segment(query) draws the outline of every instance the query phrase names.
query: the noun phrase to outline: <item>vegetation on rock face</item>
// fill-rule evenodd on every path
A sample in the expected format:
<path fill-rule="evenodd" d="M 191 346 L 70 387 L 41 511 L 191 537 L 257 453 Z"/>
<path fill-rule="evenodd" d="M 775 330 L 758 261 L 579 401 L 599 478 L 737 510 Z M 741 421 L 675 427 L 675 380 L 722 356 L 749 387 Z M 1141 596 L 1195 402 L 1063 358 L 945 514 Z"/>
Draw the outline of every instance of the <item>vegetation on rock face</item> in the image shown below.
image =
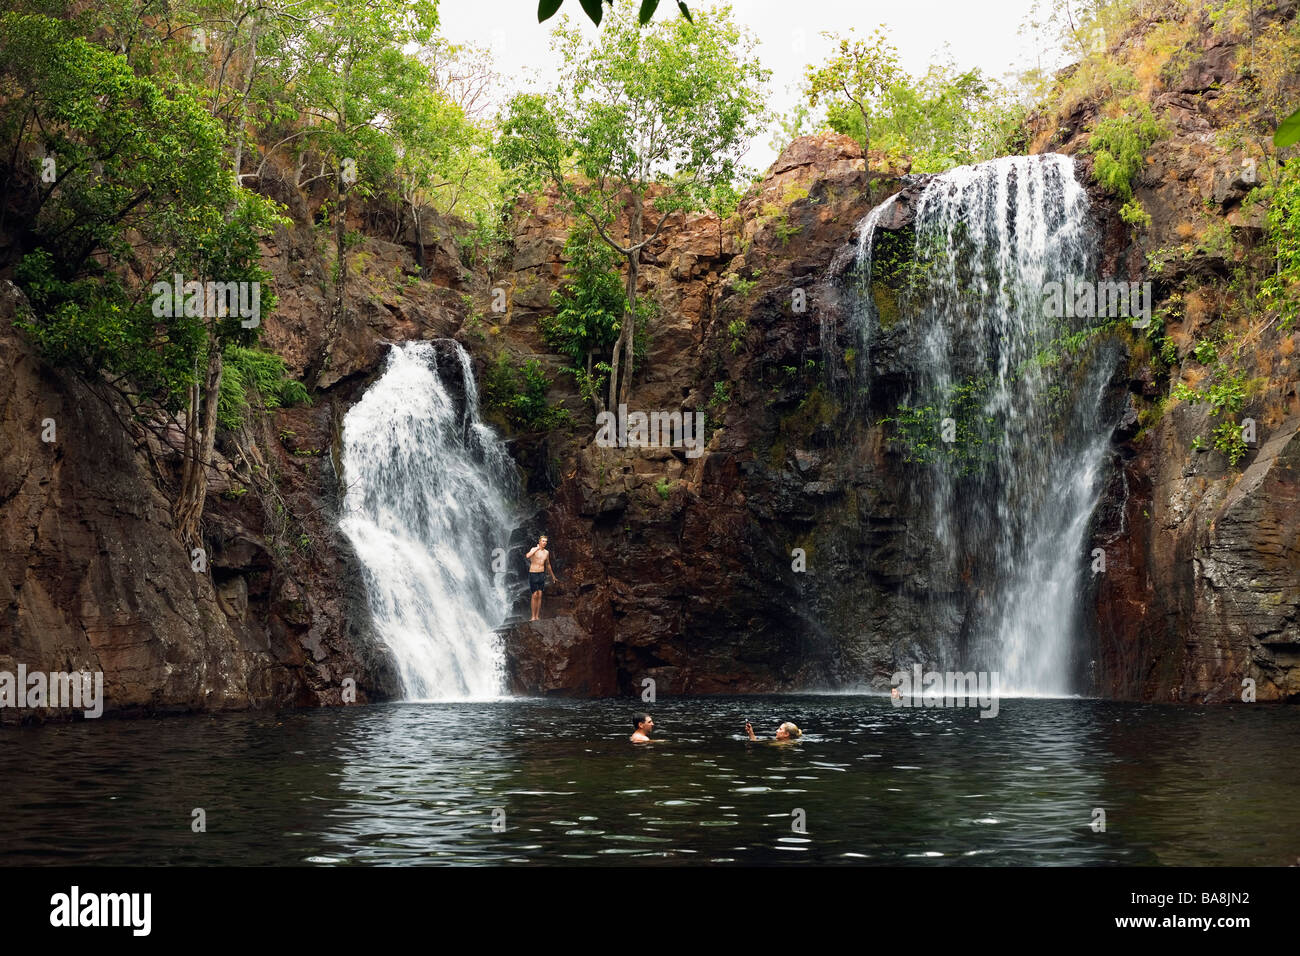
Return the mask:
<path fill-rule="evenodd" d="M 182 538 L 196 540 L 217 426 L 223 351 L 229 345 L 250 344 L 274 301 L 257 242 L 279 221 L 273 203 L 238 186 L 231 170 L 227 136 L 198 91 L 178 77 L 138 75 L 126 58 L 75 36 L 65 23 L 42 15 L 10 14 L 0 24 L 7 41 L 0 50 L 0 128 L 7 144 L 4 209 L 20 192 L 28 197 L 29 225 L 15 248 L 22 257 L 14 273 L 36 313 L 23 326 L 48 359 L 117 389 L 145 422 L 184 411 L 185 451 L 175 509 Z M 212 294 L 196 284 L 213 280 L 245 291 L 241 298 L 254 317 L 216 308 Z M 36 169 L 25 175 L 22 162 L 32 162 Z"/>
<path fill-rule="evenodd" d="M 1126 200 L 1132 200 L 1134 179 L 1143 166 L 1145 153 L 1165 132 L 1148 104 L 1135 98 L 1128 98 L 1118 104 L 1119 115 L 1099 120 L 1093 127 L 1087 149 L 1095 155 L 1093 170 L 1093 177 L 1111 193 Z"/>
<path fill-rule="evenodd" d="M 1054 77 L 1042 76 L 1035 119 L 1040 149 L 1075 136 L 1078 115 L 1094 115 L 1085 149 L 1094 155 L 1093 178 L 1120 201 L 1119 216 L 1135 228 L 1129 240 L 1145 255 L 1149 276 L 1158 281 L 1153 320 L 1146 332 L 1129 332 L 1132 353 L 1148 366 L 1139 395 L 1139 421 L 1145 429 L 1181 401 L 1210 409 L 1212 433 L 1197 436 L 1195 448 L 1221 450 L 1229 466 L 1239 466 L 1248 452 L 1249 420 L 1280 422 L 1284 403 L 1278 394 L 1287 370 L 1300 281 L 1295 252 L 1300 221 L 1294 200 L 1294 145 L 1281 132 L 1300 98 L 1295 64 L 1300 58 L 1300 21 L 1270 0 L 1216 0 L 1193 6 L 1171 0 L 1099 0 L 1072 8 L 1050 3 L 1036 17 L 1038 27 L 1064 41 L 1078 62 Z M 1184 105 L 1198 99 L 1203 119 L 1190 119 Z M 1168 149 L 1153 149 L 1167 135 L 1179 140 Z M 1148 165 L 1159 174 L 1142 177 Z"/>
<path fill-rule="evenodd" d="M 535 188 L 547 183 L 626 263 L 627 316 L 637 315 L 637 280 L 642 250 L 659 235 L 672 212 L 706 207 L 721 186 L 738 178 L 738 159 L 763 112 L 762 92 L 768 73 L 753 57 L 753 41 L 732 22 L 728 11 L 700 12 L 691 20 L 662 21 L 642 29 L 630 7 L 625 6 L 604 20 L 600 36 L 589 44 L 577 29 L 560 27 L 554 40 L 563 63 L 558 87 L 548 95 L 524 94 L 514 97 L 502 119 L 498 153 L 502 165 L 515 173 L 521 186 Z M 608 404 L 612 407 L 627 399 L 634 367 L 634 321 L 623 321 L 610 363 Z M 651 224 L 644 221 L 646 200 L 653 204 Z"/>
<path fill-rule="evenodd" d="M 195 538 L 217 431 L 236 420 L 230 403 L 239 389 L 223 383 L 225 358 L 235 349 L 251 349 L 276 302 L 270 275 L 261 268 L 262 242 L 287 221 L 259 189 L 282 196 L 284 185 L 310 198 L 317 182 L 331 185 L 316 221 L 333 238 L 332 307 L 324 364 L 328 368 L 333 333 L 348 309 L 349 252 L 357 242 L 352 199 L 393 205 L 399 230 L 411 223 L 422 269 L 426 206 L 466 213 L 476 229 L 465 239 L 470 254 L 499 234 L 502 176 L 490 152 L 491 129 L 482 120 L 482 85 L 491 75 L 471 52 L 435 39 L 436 2 L 304 0 L 284 9 L 243 0 L 181 0 L 154 10 L 123 1 L 89 6 L 53 0 L 17 0 L 0 27 L 0 125 L 3 208 L 0 226 L 14 232 L 7 263 L 34 308 L 24 328 L 49 360 L 123 392 L 141 423 L 156 427 L 169 417 L 184 429 L 185 449 L 175 507 L 182 536 Z M 153 284 L 179 274 L 185 282 L 257 283 L 258 317 L 209 315 L 194 307 L 158 314 Z"/>
<path fill-rule="evenodd" d="M 274 353 L 262 350 L 232 346 L 225 350 L 220 393 L 218 420 L 222 427 L 233 430 L 243 425 L 250 406 L 250 396 L 260 399 L 262 411 L 298 404 L 310 404 L 308 393 L 301 383 L 288 377 L 284 359 Z"/>
<path fill-rule="evenodd" d="M 581 1 L 581 10 L 602 28 L 593 42 L 567 23 L 554 34 L 563 64 L 551 93 L 516 97 L 500 117 L 488 118 L 484 90 L 496 79 L 485 53 L 437 38 L 435 1 L 307 0 L 282 10 L 245 0 L 179 0 L 151 13 L 123 0 L 89 6 L 56 0 L 16 0 L 0 24 L 0 171 L 4 174 L 0 226 L 15 234 L 6 262 L 34 308 L 22 327 L 48 359 L 125 393 L 142 421 L 182 423 L 187 451 L 175 508 L 187 536 L 200 518 L 215 432 L 241 422 L 251 381 L 267 407 L 306 396 L 257 350 L 260 329 L 228 317 L 155 313 L 151 284 L 172 278 L 258 283 L 258 314 L 269 316 L 277 299 L 262 261 L 265 241 L 288 221 L 264 194 L 306 196 L 332 253 L 330 332 L 349 314 L 348 281 L 358 267 L 357 200 L 394 210 L 394 236 L 413 234 L 422 273 L 430 207 L 470 219 L 459 240 L 467 263 L 504 237 L 503 196 L 519 187 L 551 186 L 582 226 L 569 238 L 567 274 L 538 325 L 548 346 L 565 355 L 582 399 L 597 408 L 626 399 L 656 308 L 637 286 L 643 251 L 678 211 L 709 208 L 725 219 L 736 211 L 744 176 L 738 156 L 762 121 L 765 79 L 752 39 L 727 10 L 684 10 L 651 23 L 656 3 Z M 920 76 L 907 76 L 886 34 L 841 37 L 829 58 L 806 69 L 803 103 L 785 123 L 789 136 L 827 126 L 872 147 L 872 161 L 929 172 L 1024 149 L 1022 120 L 1032 104 L 1041 147 L 1086 117 L 1095 179 L 1121 202 L 1120 217 L 1135 227 L 1150 227 L 1153 206 L 1139 174 L 1157 141 L 1177 126 L 1157 94 L 1197 80 L 1209 44 L 1236 44 L 1235 78 L 1215 89 L 1214 147 L 1254 163 L 1239 225 L 1206 211 L 1181 247 L 1142 249 L 1170 296 L 1134 347 L 1146 350 L 1166 397 L 1207 401 L 1221 416 L 1241 413 L 1214 397 L 1248 371 L 1225 357 L 1203 384 L 1175 392 L 1181 369 L 1174 334 L 1183 298 L 1210 284 L 1221 294 L 1218 323 L 1245 327 L 1240 339 L 1291 331 L 1300 310 L 1300 174 L 1294 161 L 1300 26 L 1268 0 L 1209 0 L 1194 10 L 1171 0 L 1045 0 L 1027 26 L 1049 45 L 1064 45 L 1074 63 L 1065 70 L 1028 71 L 1012 89 L 944 60 Z M 536 428 L 563 418 L 546 404 L 542 367 L 505 362 L 484 394 L 515 428 Z M 927 256 L 901 256 L 881 236 L 871 282 L 884 327 L 926 277 Z M 760 340 L 751 316 L 728 314 L 723 347 L 738 355 Z M 781 244 L 798 245 L 802 226 L 775 204 L 757 210 Z M 738 308 L 757 285 L 751 268 L 719 273 Z M 1050 363 L 1083 347 L 1074 339 L 1049 344 L 1037 360 Z M 561 10 L 561 0 L 543 0 L 536 12 L 545 21 Z M 1193 275 L 1209 261 L 1227 280 Z M 930 413 L 904 408 L 899 428 Z M 730 392 L 713 395 L 715 411 L 730 402 Z"/>
<path fill-rule="evenodd" d="M 515 365 L 503 351 L 485 371 L 481 391 L 482 400 L 486 410 L 499 412 L 510 425 L 523 431 L 544 431 L 563 426 L 571 420 L 567 410 L 550 406 L 547 397 L 552 383 L 536 359 L 529 359 L 520 365 Z"/>
<path fill-rule="evenodd" d="M 554 312 L 539 317 L 539 329 L 549 345 L 570 359 L 572 365 L 565 370 L 574 376 L 584 400 L 598 407 L 610 370 L 611 347 L 616 343 L 627 305 L 626 291 L 618 271 L 618 255 L 590 229 L 578 225 L 571 233 L 565 248 L 569 262 L 562 283 L 551 295 Z"/>
<path fill-rule="evenodd" d="M 891 424 L 893 441 L 901 451 L 906 463 L 929 464 L 946 459 L 955 464 L 959 475 L 975 474 L 992 460 L 1001 441 L 996 429 L 997 419 L 984 413 L 988 394 L 992 384 L 991 378 L 981 377 L 970 381 L 954 383 L 939 403 L 914 406 L 900 403 L 894 415 L 881 419 L 879 424 Z"/>
<path fill-rule="evenodd" d="M 36 313 L 27 330 L 51 361 L 87 373 L 102 372 L 170 412 L 183 409 L 208 347 L 208 322 L 184 309 L 158 315 L 148 290 L 156 279 L 171 282 L 177 272 L 187 280 L 216 275 L 227 281 L 260 282 L 258 309 L 268 314 L 275 305 L 256 241 L 276 220 L 271 203 L 235 187 L 224 159 L 222 132 L 191 90 L 137 76 L 124 58 L 70 35 L 62 23 L 42 16 L 6 14 L 0 24 L 7 41 L 0 48 L 0 82 L 4 93 L 0 127 L 7 143 L 35 148 L 35 175 L 29 179 L 13 166 L 6 171 L 5 191 L 12 195 L 25 180 L 32 187 L 33 203 L 16 275 Z M 217 343 L 250 342 L 255 335 L 234 316 L 212 324 L 211 335 Z M 160 255 L 154 261 L 137 261 L 133 249 L 142 239 Z M 128 263 L 143 271 L 144 280 L 123 274 Z"/>
<path fill-rule="evenodd" d="M 1279 315 L 1281 330 L 1291 330 L 1300 314 L 1300 172 L 1294 160 L 1280 176 L 1273 191 L 1267 219 L 1267 237 L 1274 250 L 1275 271 L 1263 281 L 1258 295 L 1261 303 Z"/>

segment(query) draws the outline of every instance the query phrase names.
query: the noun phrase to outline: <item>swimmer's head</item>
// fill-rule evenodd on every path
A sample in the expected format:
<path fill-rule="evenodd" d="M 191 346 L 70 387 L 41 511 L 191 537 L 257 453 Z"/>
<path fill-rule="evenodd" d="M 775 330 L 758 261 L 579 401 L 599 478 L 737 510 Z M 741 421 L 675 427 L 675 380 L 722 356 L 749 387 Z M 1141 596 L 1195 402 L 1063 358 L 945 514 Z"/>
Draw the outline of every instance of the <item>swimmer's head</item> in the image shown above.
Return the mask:
<path fill-rule="evenodd" d="M 799 739 L 802 735 L 801 730 L 792 722 L 782 722 L 776 732 L 776 739 Z"/>
<path fill-rule="evenodd" d="M 640 731 L 647 734 L 653 726 L 653 719 L 646 713 L 638 713 L 634 715 L 634 731 Z"/>

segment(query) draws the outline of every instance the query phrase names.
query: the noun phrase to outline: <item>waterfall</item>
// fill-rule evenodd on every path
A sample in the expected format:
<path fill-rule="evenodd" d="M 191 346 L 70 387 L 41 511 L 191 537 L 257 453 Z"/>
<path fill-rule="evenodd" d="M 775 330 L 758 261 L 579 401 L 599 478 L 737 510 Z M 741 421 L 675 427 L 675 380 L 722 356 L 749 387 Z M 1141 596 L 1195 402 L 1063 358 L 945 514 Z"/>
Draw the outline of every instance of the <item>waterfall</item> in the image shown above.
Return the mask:
<path fill-rule="evenodd" d="M 953 661 L 965 669 L 997 671 L 1005 694 L 1064 695 L 1074 691 L 1082 597 L 1088 572 L 1086 534 L 1099 492 L 1109 433 L 1102 402 L 1113 365 L 1087 334 L 1099 319 L 1054 317 L 1045 305 L 1047 284 L 1092 280 L 1095 244 L 1086 195 L 1067 156 L 1053 155 L 1005 158 L 952 170 L 928 181 L 916 203 L 912 267 L 915 281 L 902 300 L 912 342 L 910 385 L 894 424 L 921 494 L 929 496 L 934 546 L 930 566 L 936 619 L 959 620 L 958 632 L 946 637 Z M 872 235 L 860 235 L 858 263 L 869 301 Z M 870 304 L 853 310 L 860 341 L 869 341 L 873 316 Z M 863 233 L 874 232 L 882 205 L 863 224 Z"/>
<path fill-rule="evenodd" d="M 878 223 L 897 198 L 895 193 L 873 208 L 856 228 L 856 257 L 854 273 L 857 282 L 850 325 L 858 336 L 852 346 L 857 352 L 858 360 L 856 364 L 859 369 L 867 368 L 872 332 L 878 324 L 878 317 L 869 286 L 874 241 Z M 832 354 L 834 350 L 836 331 L 833 313 L 824 313 L 820 327 L 820 345 L 823 355 Z"/>
<path fill-rule="evenodd" d="M 362 565 L 375 631 L 394 656 L 407 700 L 485 699 L 501 695 L 503 660 L 495 628 L 504 622 L 509 603 L 501 570 L 512 527 L 517 472 L 500 438 L 478 419 L 477 390 L 468 353 L 451 339 L 393 346 L 384 373 L 345 416 L 343 427 L 345 498 L 341 528 L 355 548 Z"/>

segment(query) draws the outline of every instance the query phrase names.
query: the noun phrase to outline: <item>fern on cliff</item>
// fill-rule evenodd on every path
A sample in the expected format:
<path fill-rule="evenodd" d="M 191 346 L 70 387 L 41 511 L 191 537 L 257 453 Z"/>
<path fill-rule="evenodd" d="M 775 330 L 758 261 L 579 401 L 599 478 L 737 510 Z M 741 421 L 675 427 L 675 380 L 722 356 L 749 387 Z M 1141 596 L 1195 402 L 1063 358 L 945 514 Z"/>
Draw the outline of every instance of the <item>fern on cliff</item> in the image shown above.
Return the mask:
<path fill-rule="evenodd" d="M 300 404 L 310 404 L 310 398 L 303 384 L 287 376 L 284 358 L 272 352 L 242 347 L 229 347 L 224 352 L 224 368 L 221 382 L 218 409 L 218 422 L 224 428 L 232 430 L 241 427 L 251 406 L 250 395 L 261 399 L 260 411 Z"/>

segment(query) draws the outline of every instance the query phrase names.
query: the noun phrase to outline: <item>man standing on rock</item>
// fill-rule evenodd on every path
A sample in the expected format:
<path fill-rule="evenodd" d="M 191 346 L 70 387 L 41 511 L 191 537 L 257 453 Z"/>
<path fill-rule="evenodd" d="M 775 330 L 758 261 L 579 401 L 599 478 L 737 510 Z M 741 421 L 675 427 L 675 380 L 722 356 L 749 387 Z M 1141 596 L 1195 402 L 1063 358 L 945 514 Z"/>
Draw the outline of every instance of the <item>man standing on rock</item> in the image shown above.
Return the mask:
<path fill-rule="evenodd" d="M 529 575 L 530 588 L 532 592 L 531 599 L 532 621 L 539 621 L 542 601 L 548 573 L 552 582 L 558 583 L 551 566 L 550 553 L 547 549 L 548 538 L 544 535 L 539 538 L 538 544 L 525 555 L 530 562 Z"/>

